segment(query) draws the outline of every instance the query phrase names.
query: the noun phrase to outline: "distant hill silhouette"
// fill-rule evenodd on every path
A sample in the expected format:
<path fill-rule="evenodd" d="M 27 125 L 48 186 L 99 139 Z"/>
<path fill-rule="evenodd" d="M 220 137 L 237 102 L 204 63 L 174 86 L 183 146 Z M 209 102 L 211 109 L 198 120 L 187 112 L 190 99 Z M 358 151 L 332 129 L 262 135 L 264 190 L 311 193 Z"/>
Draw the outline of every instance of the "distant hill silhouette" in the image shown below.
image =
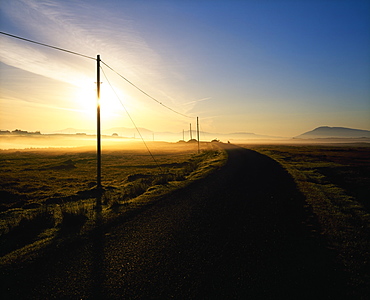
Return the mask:
<path fill-rule="evenodd" d="M 317 139 L 340 138 L 370 138 L 370 131 L 343 127 L 337 127 L 321 126 L 294 137 L 294 139 Z M 289 137 L 273 136 L 261 135 L 249 132 L 219 133 L 200 131 L 200 141 L 209 141 L 216 139 L 225 142 L 229 140 L 232 142 L 236 142 L 254 140 L 276 140 L 289 139 Z M 160 141 L 178 141 L 183 139 L 183 134 L 186 141 L 191 138 L 196 138 L 196 130 L 192 130 L 192 136 L 188 129 L 183 132 L 157 132 L 144 128 L 138 128 L 144 139 Z M 118 127 L 107 129 L 102 129 L 102 135 L 113 136 L 111 135 L 128 138 L 140 138 L 136 128 Z M 83 133 L 92 134 L 96 134 L 95 129 L 85 129 L 65 128 L 67 129 L 60 130 L 54 133 L 71 134 Z"/>
<path fill-rule="evenodd" d="M 138 133 L 136 128 L 119 127 L 115 127 L 113 128 L 102 130 L 103 135 L 104 134 L 111 135 L 114 133 L 116 133 L 120 136 L 124 136 L 129 137 L 138 136 Z M 152 135 L 153 133 L 153 131 L 149 130 L 148 129 L 139 127 L 138 129 L 142 135 Z"/>
<path fill-rule="evenodd" d="M 355 129 L 342 127 L 336 127 L 322 126 L 310 131 L 309 131 L 295 137 L 295 138 L 304 139 L 327 138 L 370 138 L 370 131 L 366 130 Z"/>
<path fill-rule="evenodd" d="M 61 130 L 59 130 L 52 133 L 59 134 L 73 134 L 80 133 L 95 134 L 96 132 L 96 130 L 94 129 L 82 129 L 70 128 L 66 128 Z"/>
<path fill-rule="evenodd" d="M 257 134 L 248 132 L 220 133 L 216 133 L 201 131 L 200 134 L 200 141 L 210 141 L 214 139 L 217 139 L 225 142 L 229 140 L 233 142 L 252 140 L 273 139 L 281 139 L 282 137 L 262 135 Z M 196 138 L 197 136 L 196 130 L 192 129 L 192 135 L 190 135 L 190 130 L 185 130 L 183 134 L 183 132 L 157 132 L 144 128 L 138 128 L 142 136 L 146 139 L 160 141 L 158 140 L 169 141 L 177 141 L 182 140 L 184 134 L 184 138 L 186 141 L 192 138 Z M 103 129 L 102 132 L 103 135 L 112 136 L 112 135 L 121 137 L 132 138 L 134 137 L 139 138 L 139 135 L 136 128 L 119 127 L 113 127 L 115 128 Z M 96 134 L 95 129 L 85 129 L 67 128 L 54 132 L 60 134 L 76 134 L 80 133 L 92 134 Z"/>

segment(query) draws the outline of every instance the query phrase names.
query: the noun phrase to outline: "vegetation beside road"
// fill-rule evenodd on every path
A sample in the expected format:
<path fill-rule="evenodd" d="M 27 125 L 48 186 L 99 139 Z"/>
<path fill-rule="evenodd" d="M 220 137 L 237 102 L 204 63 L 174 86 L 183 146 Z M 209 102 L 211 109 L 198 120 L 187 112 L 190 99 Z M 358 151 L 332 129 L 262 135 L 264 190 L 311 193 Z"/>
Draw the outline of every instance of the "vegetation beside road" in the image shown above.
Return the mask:
<path fill-rule="evenodd" d="M 32 149 L 20 151 L 0 151 L 2 173 L 1 178 L 1 211 L 0 263 L 4 266 L 15 261 L 25 260 L 47 248 L 94 232 L 96 228 L 112 225 L 134 214 L 163 196 L 176 190 L 185 187 L 193 181 L 204 177 L 225 163 L 227 155 L 216 143 L 202 143 L 202 151 L 198 155 L 194 144 L 157 144 L 153 151 L 156 163 L 143 148 L 129 146 L 123 149 L 108 148 L 103 151 L 103 179 L 104 189 L 101 193 L 94 188 L 95 181 L 95 150 L 85 148 L 75 149 Z M 313 234 L 320 235 L 349 275 L 351 286 L 361 294 L 365 290 L 369 289 L 370 275 L 370 201 L 370 147 L 363 145 L 254 145 L 243 146 L 270 157 L 278 162 L 290 173 L 300 191 L 305 197 L 307 209 L 313 213 L 306 225 L 311 228 Z"/>
<path fill-rule="evenodd" d="M 31 149 L 18 151 L 10 150 L 0 152 L 2 173 L 0 187 L 1 198 L 0 229 L 0 263 L 4 265 L 17 261 L 26 260 L 48 246 L 88 234 L 97 228 L 115 223 L 144 207 L 162 196 L 187 185 L 192 181 L 203 177 L 216 168 L 220 167 L 226 160 L 226 154 L 213 144 L 205 143 L 201 146 L 202 151 L 198 154 L 194 144 L 186 144 L 152 143 L 151 148 L 155 161 L 142 146 L 137 144 L 106 148 L 103 152 L 103 182 L 104 188 L 101 192 L 95 188 L 95 154 L 93 149 L 84 148 L 62 149 Z"/>
<path fill-rule="evenodd" d="M 300 191 L 304 194 L 308 207 L 312 208 L 314 216 L 312 222 L 317 222 L 321 230 L 319 234 L 323 236 L 332 250 L 336 253 L 338 259 L 350 275 L 351 285 L 356 289 L 369 289 L 370 275 L 370 193 L 370 147 L 365 145 L 333 145 L 329 146 L 319 145 L 253 145 L 246 148 L 253 149 L 278 161 L 293 177 Z"/>

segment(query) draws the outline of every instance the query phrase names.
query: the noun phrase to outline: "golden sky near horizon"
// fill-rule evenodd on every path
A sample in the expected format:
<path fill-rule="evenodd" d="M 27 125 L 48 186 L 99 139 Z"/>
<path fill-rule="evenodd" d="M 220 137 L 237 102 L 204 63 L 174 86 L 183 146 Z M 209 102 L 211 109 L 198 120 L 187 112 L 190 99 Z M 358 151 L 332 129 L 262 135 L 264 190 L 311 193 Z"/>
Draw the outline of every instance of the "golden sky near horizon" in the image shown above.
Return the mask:
<path fill-rule="evenodd" d="M 370 22 L 368 16 L 370 4 L 362 1 L 323 4 L 318 1 L 276 2 L 262 1 L 258 4 L 253 1 L 220 1 L 215 4 L 205 1 L 198 2 L 144 1 L 130 3 L 110 0 L 103 3 L 96 1 L 40 1 L 4 0 L 0 7 L 0 30 L 5 32 L 93 57 L 100 54 L 103 61 L 148 94 L 180 114 L 175 113 L 148 97 L 103 65 L 101 100 L 102 128 L 123 127 L 134 127 L 126 109 L 137 126 L 158 132 L 162 131 L 181 132 L 199 117 L 202 131 L 213 132 L 252 132 L 258 134 L 292 137 L 322 125 L 347 127 L 370 130 Z M 94 129 L 96 121 L 96 61 L 1 35 L 0 40 L 0 130 L 21 129 L 31 131 L 53 132 L 67 128 Z"/>

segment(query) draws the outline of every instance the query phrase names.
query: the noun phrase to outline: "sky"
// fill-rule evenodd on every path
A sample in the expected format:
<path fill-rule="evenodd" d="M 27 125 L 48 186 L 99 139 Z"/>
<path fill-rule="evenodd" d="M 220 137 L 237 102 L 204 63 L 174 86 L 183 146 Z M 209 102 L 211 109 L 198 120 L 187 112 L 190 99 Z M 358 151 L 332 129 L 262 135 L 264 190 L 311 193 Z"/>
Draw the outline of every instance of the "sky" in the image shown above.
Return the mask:
<path fill-rule="evenodd" d="M 103 62 L 101 72 L 101 101 L 102 129 L 137 126 L 155 131 L 181 132 L 188 129 L 191 122 L 194 127 L 198 116 L 201 131 L 221 133 L 246 132 L 274 136 L 292 137 L 320 126 L 338 126 L 370 130 L 370 2 L 357 0 L 274 0 L 220 0 L 154 1 L 144 0 L 130 1 L 108 0 L 103 1 L 87 0 L 74 1 L 38 0 L 0 0 L 0 31 L 81 54 L 89 58 L 41 46 L 0 34 L 0 130 L 18 129 L 48 133 L 68 128 L 92 130 L 96 127 L 96 58 L 99 54 Z"/>

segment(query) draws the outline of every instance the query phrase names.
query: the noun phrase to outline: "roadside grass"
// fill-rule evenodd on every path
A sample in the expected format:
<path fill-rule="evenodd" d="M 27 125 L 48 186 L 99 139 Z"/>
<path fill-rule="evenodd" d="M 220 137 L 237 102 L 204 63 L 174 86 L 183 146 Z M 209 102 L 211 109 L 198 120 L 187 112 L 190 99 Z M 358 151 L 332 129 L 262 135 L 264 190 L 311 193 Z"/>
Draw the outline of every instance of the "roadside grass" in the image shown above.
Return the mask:
<path fill-rule="evenodd" d="M 54 227 L 55 223 L 53 212 L 50 208 L 45 206 L 34 211 L 30 212 L 23 213 L 18 215 L 18 219 L 15 218 L 4 220 L 5 226 L 2 227 L 3 232 L 2 233 L 0 241 L 0 257 L 12 251 L 20 248 L 35 241 L 42 232 L 47 229 Z"/>
<path fill-rule="evenodd" d="M 247 147 L 269 156 L 279 162 L 293 177 L 300 191 L 305 195 L 307 204 L 312 208 L 314 215 L 320 226 L 320 233 L 326 240 L 329 246 L 337 255 L 338 259 L 350 276 L 350 285 L 359 291 L 369 289 L 370 284 L 370 146 L 323 146 L 317 145 L 313 146 L 263 145 L 254 145 Z"/>
<path fill-rule="evenodd" d="M 144 207 L 167 193 L 186 186 L 192 181 L 205 176 L 226 161 L 226 153 L 214 145 L 207 143 L 202 144 L 202 151 L 197 154 L 193 145 L 163 144 L 157 145 L 153 152 L 157 163 L 142 149 L 106 149 L 103 155 L 103 191 L 97 190 L 95 186 L 95 152 L 82 149 L 62 149 L 11 151 L 0 151 L 1 169 L 8 171 L 2 173 L 0 188 L 1 195 L 0 206 L 0 265 L 28 259 L 44 248 L 88 234 L 98 227 L 116 223 L 127 215 Z"/>

